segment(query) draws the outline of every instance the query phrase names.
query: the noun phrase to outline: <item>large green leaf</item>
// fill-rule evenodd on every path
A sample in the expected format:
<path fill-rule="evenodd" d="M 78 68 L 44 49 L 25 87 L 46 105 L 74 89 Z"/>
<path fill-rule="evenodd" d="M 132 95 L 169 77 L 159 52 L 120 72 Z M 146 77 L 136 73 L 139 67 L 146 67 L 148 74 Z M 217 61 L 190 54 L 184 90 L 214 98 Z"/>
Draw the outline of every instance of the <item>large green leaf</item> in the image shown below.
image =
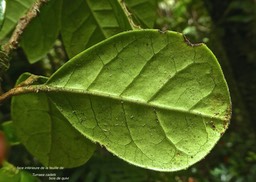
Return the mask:
<path fill-rule="evenodd" d="M 54 102 L 60 111 L 69 121 L 73 126 L 90 139 L 103 145 L 110 151 L 121 158 L 136 165 L 152 169 L 167 171 L 179 170 L 187 167 L 203 158 L 212 148 L 226 129 L 230 118 L 231 104 L 228 89 L 219 65 L 215 57 L 205 45 L 195 46 L 189 46 L 180 34 L 173 32 L 163 34 L 153 30 L 143 30 L 123 33 L 113 37 L 95 46 L 80 54 L 70 61 L 55 74 L 47 83 L 47 88 L 52 91 L 48 95 Z"/>
<path fill-rule="evenodd" d="M 14 28 L 18 21 L 26 12 L 36 0 L 7 0 L 6 13 L 6 17 L 4 22 L 3 27 L 0 32 L 0 40 L 2 40 L 10 31 Z"/>
<path fill-rule="evenodd" d="M 21 41 L 20 43 L 26 54 L 30 63 L 34 63 L 44 57 L 47 52 L 51 49 L 59 33 L 61 25 L 61 12 L 62 0 L 52 0 L 45 4 L 40 10 L 40 12 L 37 17 L 33 19 L 25 30 L 22 36 Z"/>
<path fill-rule="evenodd" d="M 88 49 L 72 59 L 51 77 L 45 85 L 34 86 L 39 92 L 43 90 L 56 106 L 61 114 L 78 130 L 91 140 L 99 143 L 107 148 L 110 152 L 131 163 L 143 167 L 163 171 L 172 171 L 186 168 L 204 157 L 212 148 L 226 129 L 230 118 L 231 105 L 228 88 L 217 60 L 208 48 L 203 44 L 199 46 L 193 46 L 184 41 L 182 34 L 174 32 L 161 33 L 155 30 L 142 30 L 122 33 L 106 40 Z"/>
<path fill-rule="evenodd" d="M 86 162 L 92 155 L 96 146 L 85 138 L 76 130 L 69 123 L 55 107 L 43 92 L 38 94 L 30 94 L 14 97 L 12 101 L 12 118 L 16 128 L 17 135 L 26 148 L 42 163 L 47 166 L 76 167 Z M 19 82 L 27 78 L 27 75 L 23 75 L 19 80 Z M 44 77 L 42 81 L 45 81 Z"/>
<path fill-rule="evenodd" d="M 119 0 L 120 1 L 126 5 L 128 5 L 127 6 L 129 10 L 132 14 L 138 24 L 144 28 L 153 28 L 157 17 L 157 8 L 158 8 L 157 4 L 159 0 Z"/>
<path fill-rule="evenodd" d="M 65 48 L 70 58 L 87 48 L 105 39 L 122 31 L 128 30 L 132 29 L 126 16 L 117 0 L 79 0 L 73 1 L 67 0 L 63 0 L 62 23 L 62 28 L 61 32 L 65 47 Z"/>

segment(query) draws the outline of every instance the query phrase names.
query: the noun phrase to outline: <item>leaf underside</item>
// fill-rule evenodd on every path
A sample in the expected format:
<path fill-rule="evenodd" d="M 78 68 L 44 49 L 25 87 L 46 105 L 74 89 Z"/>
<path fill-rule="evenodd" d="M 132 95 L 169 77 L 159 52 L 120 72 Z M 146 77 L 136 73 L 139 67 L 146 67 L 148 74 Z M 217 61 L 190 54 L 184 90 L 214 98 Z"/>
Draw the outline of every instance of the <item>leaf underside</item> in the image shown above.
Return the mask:
<path fill-rule="evenodd" d="M 96 141 L 121 158 L 136 165 L 152 169 L 166 171 L 172 171 L 186 168 L 204 157 L 212 148 L 226 129 L 230 118 L 230 99 L 228 89 L 219 65 L 215 57 L 205 45 L 192 47 L 185 43 L 181 34 L 170 32 L 162 34 L 154 30 L 142 30 L 123 33 L 113 37 L 83 52 L 71 60 L 52 76 L 45 85 L 53 91 L 47 94 L 67 120 L 77 129 L 92 141 Z"/>
<path fill-rule="evenodd" d="M 161 33 L 155 30 L 139 30 L 122 33 L 112 37 L 90 48 L 76 56 L 68 62 L 60 69 L 43 85 L 37 85 L 38 90 L 44 91 L 47 98 L 61 114 L 68 121 L 79 131 L 89 139 L 107 148 L 110 152 L 132 164 L 146 168 L 162 171 L 173 171 L 186 168 L 206 156 L 226 129 L 230 118 L 231 106 L 228 88 L 218 62 L 206 45 L 192 46 L 186 43 L 181 34 L 174 32 Z"/>

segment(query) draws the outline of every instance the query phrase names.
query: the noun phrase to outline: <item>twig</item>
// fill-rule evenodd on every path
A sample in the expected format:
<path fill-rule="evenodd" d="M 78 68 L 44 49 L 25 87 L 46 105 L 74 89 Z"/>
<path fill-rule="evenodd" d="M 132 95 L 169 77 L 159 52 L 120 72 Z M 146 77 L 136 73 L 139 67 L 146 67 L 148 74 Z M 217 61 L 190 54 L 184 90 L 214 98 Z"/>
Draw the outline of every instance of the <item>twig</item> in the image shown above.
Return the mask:
<path fill-rule="evenodd" d="M 15 87 L 5 93 L 1 95 L 0 96 L 0 103 L 1 103 L 12 96 L 26 93 L 38 92 L 38 88 L 37 88 L 33 85 L 31 85 L 39 79 L 39 76 L 33 75 L 32 75 L 29 77 L 24 81 L 19 84 Z"/>
<path fill-rule="evenodd" d="M 1 103 L 12 96 L 18 95 L 24 93 L 30 93 L 33 91 L 30 89 L 29 88 L 29 85 L 28 87 L 16 87 L 8 91 L 1 95 L 0 96 L 0 103 Z M 29 89 L 27 89 L 25 88 L 27 88 Z"/>
<path fill-rule="evenodd" d="M 184 41 L 188 46 L 195 47 L 203 45 L 203 43 L 194 43 L 196 44 L 191 43 L 187 37 L 186 38 L 185 34 L 182 34 L 183 36 Z"/>
<path fill-rule="evenodd" d="M 123 10 L 125 14 L 128 18 L 128 20 L 131 26 L 131 28 L 137 30 L 135 29 L 140 29 L 142 28 L 138 25 L 136 25 L 136 24 L 133 20 L 133 19 L 132 15 L 128 9 L 126 4 L 124 0 L 119 1 L 120 4 L 122 9 L 123 9 Z"/>
<path fill-rule="evenodd" d="M 29 10 L 26 15 L 21 18 L 20 19 L 11 37 L 7 43 L 2 47 L 3 51 L 8 55 L 10 55 L 10 53 L 18 47 L 18 42 L 21 36 L 25 29 L 32 20 L 32 19 L 36 17 L 39 11 L 39 10 L 43 4 L 47 2 L 49 0 L 37 0 Z"/>
<path fill-rule="evenodd" d="M 39 76 L 35 75 L 32 75 L 30 76 L 24 81 L 17 85 L 15 88 L 26 86 L 27 86 L 31 85 L 39 79 Z"/>

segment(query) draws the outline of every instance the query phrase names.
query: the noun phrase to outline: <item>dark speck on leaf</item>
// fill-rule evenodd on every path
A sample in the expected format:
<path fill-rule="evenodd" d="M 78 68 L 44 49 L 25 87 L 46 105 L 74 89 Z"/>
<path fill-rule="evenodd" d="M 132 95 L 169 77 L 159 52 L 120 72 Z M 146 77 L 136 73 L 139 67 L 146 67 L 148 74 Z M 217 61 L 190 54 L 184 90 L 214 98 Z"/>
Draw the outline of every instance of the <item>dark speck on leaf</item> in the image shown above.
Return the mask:
<path fill-rule="evenodd" d="M 209 123 L 212 128 L 212 129 L 216 129 L 216 127 L 213 121 L 210 121 Z"/>

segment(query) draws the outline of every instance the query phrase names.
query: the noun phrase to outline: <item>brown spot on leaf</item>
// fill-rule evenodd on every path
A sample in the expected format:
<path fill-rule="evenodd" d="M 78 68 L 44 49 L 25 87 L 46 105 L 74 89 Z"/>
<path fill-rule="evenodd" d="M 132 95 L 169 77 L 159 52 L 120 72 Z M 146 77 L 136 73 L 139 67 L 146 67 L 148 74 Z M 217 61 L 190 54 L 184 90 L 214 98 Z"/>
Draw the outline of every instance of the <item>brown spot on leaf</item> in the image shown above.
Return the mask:
<path fill-rule="evenodd" d="M 209 123 L 212 129 L 215 130 L 216 128 L 216 127 L 213 121 L 210 121 Z"/>
<path fill-rule="evenodd" d="M 231 104 L 230 104 L 225 113 L 224 118 L 225 119 L 223 125 L 224 129 L 227 129 L 228 126 L 231 118 L 232 112 L 232 108 Z"/>

